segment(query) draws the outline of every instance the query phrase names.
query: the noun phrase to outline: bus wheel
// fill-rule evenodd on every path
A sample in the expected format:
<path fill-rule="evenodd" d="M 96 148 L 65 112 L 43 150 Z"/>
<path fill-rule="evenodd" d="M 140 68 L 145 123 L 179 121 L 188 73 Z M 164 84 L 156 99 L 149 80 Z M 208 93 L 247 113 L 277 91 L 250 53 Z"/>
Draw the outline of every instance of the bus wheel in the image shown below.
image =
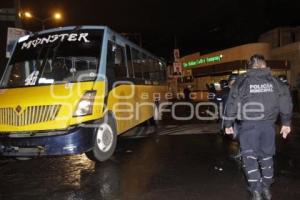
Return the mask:
<path fill-rule="evenodd" d="M 116 134 L 114 123 L 113 123 L 109 121 L 106 123 L 101 124 L 97 130 L 95 139 L 95 143 L 93 148 L 90 152 L 86 152 L 87 157 L 92 160 L 98 162 L 102 162 L 109 159 L 113 154 L 115 150 L 117 142 L 117 132 Z"/>

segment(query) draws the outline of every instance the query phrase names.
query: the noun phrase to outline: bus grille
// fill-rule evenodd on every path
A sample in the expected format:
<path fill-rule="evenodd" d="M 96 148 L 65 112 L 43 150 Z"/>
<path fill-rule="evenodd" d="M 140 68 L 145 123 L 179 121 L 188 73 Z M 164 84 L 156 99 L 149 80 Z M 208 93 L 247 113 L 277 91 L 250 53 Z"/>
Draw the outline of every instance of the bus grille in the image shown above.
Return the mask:
<path fill-rule="evenodd" d="M 21 126 L 39 123 L 49 121 L 51 121 L 55 119 L 58 113 L 61 106 L 62 105 L 44 105 L 40 106 L 31 106 L 22 111 L 20 105 L 16 108 L 0 108 L 0 124 L 3 125 Z"/>

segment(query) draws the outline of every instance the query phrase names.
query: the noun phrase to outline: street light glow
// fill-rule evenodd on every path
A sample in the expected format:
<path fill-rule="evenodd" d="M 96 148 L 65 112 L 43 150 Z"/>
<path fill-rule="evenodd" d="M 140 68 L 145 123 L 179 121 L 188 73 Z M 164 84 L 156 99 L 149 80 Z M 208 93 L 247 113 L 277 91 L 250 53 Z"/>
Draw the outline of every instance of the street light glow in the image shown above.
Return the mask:
<path fill-rule="evenodd" d="M 24 18 L 31 19 L 32 19 L 41 23 L 42 27 L 42 30 L 46 29 L 45 28 L 45 24 L 46 22 L 52 20 L 50 19 L 55 20 L 57 20 L 58 21 L 62 19 L 62 14 L 59 12 L 54 12 L 50 17 L 42 19 L 37 17 L 33 15 L 28 11 L 24 11 L 26 12 L 20 12 L 19 14 L 20 18 L 24 16 Z"/>
<path fill-rule="evenodd" d="M 32 14 L 30 12 L 26 11 L 25 13 L 24 11 L 24 16 L 27 18 L 32 18 Z"/>
<path fill-rule="evenodd" d="M 54 14 L 54 19 L 56 20 L 60 20 L 62 18 L 61 13 L 57 12 L 55 13 Z"/>

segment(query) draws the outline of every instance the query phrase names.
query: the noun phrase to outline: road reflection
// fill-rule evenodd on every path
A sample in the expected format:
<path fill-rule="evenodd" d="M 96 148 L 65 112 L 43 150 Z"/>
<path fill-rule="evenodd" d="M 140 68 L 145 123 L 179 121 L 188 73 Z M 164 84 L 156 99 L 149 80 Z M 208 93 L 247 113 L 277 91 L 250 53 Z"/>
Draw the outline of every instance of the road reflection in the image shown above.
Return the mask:
<path fill-rule="evenodd" d="M 120 165 L 116 162 L 111 160 L 105 163 L 95 164 L 95 165 L 93 170 L 81 170 L 80 186 L 81 192 L 80 199 L 101 199 L 105 200 L 120 199 L 120 194 L 121 188 L 120 186 L 121 182 L 120 169 Z"/>
<path fill-rule="evenodd" d="M 88 200 L 151 199 L 183 199 L 187 196 L 194 196 L 196 200 L 204 196 L 210 199 L 219 199 L 213 188 L 217 186 L 222 188 L 221 196 L 228 195 L 233 199 L 243 199 L 247 196 L 246 192 L 239 189 L 244 182 L 241 175 L 242 171 L 239 166 L 241 163 L 233 162 L 232 156 L 238 154 L 238 142 L 226 139 L 215 133 L 188 135 L 188 129 L 184 135 L 153 135 L 143 138 L 119 138 L 117 151 L 110 161 L 95 164 L 83 155 L 60 157 L 50 157 L 38 158 L 27 161 L 17 161 L 10 159 L 0 158 L 0 200 L 26 199 L 67 200 Z M 299 174 L 300 162 L 300 135 L 296 133 L 285 140 L 277 136 L 277 154 L 275 158 L 276 180 L 275 189 L 279 191 L 290 181 L 289 187 L 293 192 L 298 191 L 300 172 Z M 232 193 L 232 184 L 236 184 L 234 188 L 238 195 Z M 286 196 L 294 193 L 279 193 Z M 216 167 L 223 171 L 215 171 Z"/>

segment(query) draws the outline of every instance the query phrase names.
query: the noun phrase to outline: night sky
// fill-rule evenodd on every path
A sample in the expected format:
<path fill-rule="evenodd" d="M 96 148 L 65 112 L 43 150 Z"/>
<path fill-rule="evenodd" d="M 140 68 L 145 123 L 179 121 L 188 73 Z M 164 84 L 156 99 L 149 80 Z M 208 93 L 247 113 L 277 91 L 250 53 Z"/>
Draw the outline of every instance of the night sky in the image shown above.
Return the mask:
<path fill-rule="evenodd" d="M 51 11 L 58 10 L 64 13 L 64 21 L 58 24 L 47 24 L 48 28 L 56 26 L 75 25 L 106 25 L 119 32 L 138 33 L 142 34 L 143 46 L 155 54 L 164 57 L 169 60 L 172 54 L 172 50 L 175 45 L 177 39 L 177 47 L 179 47 L 182 55 L 197 52 L 205 53 L 245 43 L 257 41 L 259 34 L 279 26 L 300 26 L 300 1 L 284 0 L 254 0 L 250 1 L 242 0 L 195 0 L 191 1 L 187 0 L 181 1 L 153 0 L 133 0 L 129 1 L 123 0 L 98 1 L 94 0 L 21 0 L 22 10 L 29 10 L 37 16 L 41 18 L 47 18 L 51 13 Z M 24 29 L 39 30 L 40 24 L 33 22 L 23 21 Z"/>

